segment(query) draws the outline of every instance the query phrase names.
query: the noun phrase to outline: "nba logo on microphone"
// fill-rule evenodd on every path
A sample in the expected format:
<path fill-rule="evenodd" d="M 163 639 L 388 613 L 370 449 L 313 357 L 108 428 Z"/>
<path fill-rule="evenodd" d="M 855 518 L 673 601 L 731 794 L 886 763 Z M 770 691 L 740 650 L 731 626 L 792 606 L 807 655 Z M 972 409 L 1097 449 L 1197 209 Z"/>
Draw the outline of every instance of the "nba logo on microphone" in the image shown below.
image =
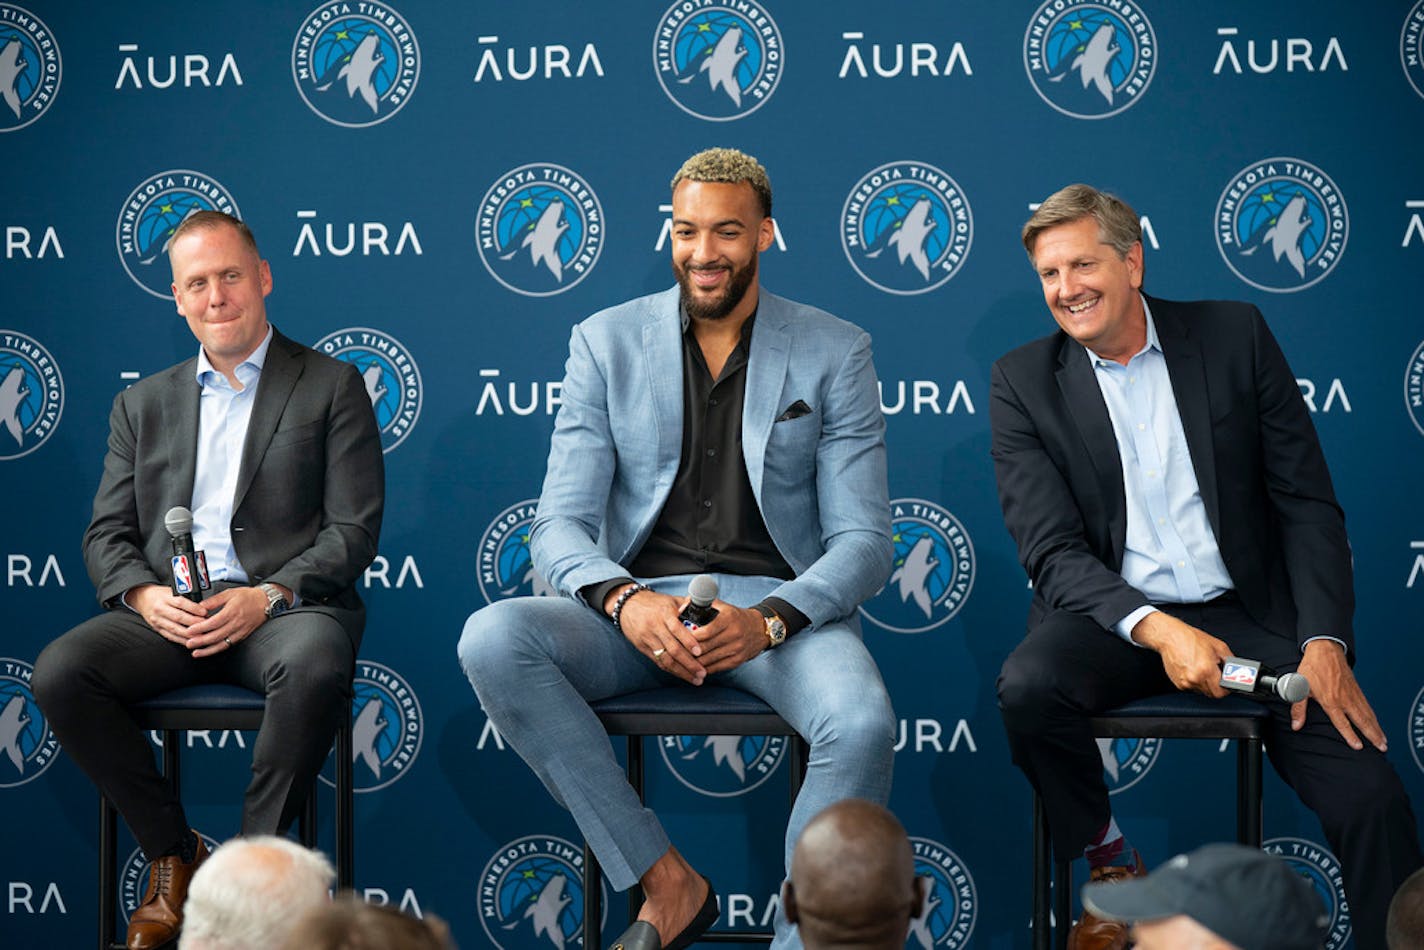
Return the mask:
<path fill-rule="evenodd" d="M 189 569 L 187 557 L 182 555 L 174 555 L 171 559 L 175 590 L 178 595 L 185 595 L 193 592 L 194 588 Z"/>
<path fill-rule="evenodd" d="M 1230 662 L 1225 662 L 1221 678 L 1222 683 L 1231 682 L 1238 683 L 1248 686 L 1254 686 L 1256 682 L 1256 670 L 1248 665 Z"/>

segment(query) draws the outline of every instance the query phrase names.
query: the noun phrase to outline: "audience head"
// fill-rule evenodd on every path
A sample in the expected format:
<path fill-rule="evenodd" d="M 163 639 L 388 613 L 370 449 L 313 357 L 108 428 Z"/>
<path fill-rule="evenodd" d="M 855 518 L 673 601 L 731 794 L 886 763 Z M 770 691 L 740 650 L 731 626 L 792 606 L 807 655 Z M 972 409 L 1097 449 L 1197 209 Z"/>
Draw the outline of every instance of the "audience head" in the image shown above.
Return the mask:
<path fill-rule="evenodd" d="M 1424 869 L 1420 869 L 1407 878 L 1393 897 L 1388 911 L 1386 927 L 1386 939 L 1388 950 L 1424 950 Z"/>
<path fill-rule="evenodd" d="M 348 894 L 308 912 L 287 937 L 283 950 L 455 950 L 447 926 L 437 917 L 415 918 L 387 905 L 374 905 Z"/>
<path fill-rule="evenodd" d="M 258 836 L 230 840 L 214 851 L 194 875 L 186 901 L 179 950 L 267 950 L 280 945 L 297 920 L 311 909 L 326 904 L 336 874 L 325 856 L 280 837 Z"/>
<path fill-rule="evenodd" d="M 919 912 L 924 901 L 924 882 L 915 878 L 913 853 L 903 825 L 886 809 L 870 802 L 850 799 L 829 806 L 808 822 L 794 848 L 790 879 L 782 888 L 782 906 L 788 920 L 796 924 L 807 950 L 840 947 L 902 949 L 912 920 Z"/>

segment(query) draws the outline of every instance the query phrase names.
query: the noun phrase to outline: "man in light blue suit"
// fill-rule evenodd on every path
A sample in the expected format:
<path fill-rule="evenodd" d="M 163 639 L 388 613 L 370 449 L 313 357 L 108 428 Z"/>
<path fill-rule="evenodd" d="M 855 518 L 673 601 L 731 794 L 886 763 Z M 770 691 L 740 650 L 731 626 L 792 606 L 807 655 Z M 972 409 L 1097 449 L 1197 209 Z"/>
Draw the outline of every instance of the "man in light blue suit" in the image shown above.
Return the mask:
<path fill-rule="evenodd" d="M 629 787 L 589 701 L 680 681 L 732 685 L 765 699 L 811 743 L 807 777 L 788 826 L 785 861 L 807 820 L 844 797 L 886 803 L 890 787 L 894 718 L 879 672 L 862 642 L 855 610 L 885 584 L 892 562 L 883 421 L 868 335 L 849 323 L 759 289 L 757 258 L 773 241 L 770 184 L 759 162 L 733 149 L 712 149 L 690 158 L 673 179 L 673 268 L 679 286 L 597 313 L 574 328 L 543 491 L 530 537 L 534 567 L 562 597 L 507 599 L 478 611 L 466 623 L 459 647 L 460 660 L 489 718 L 573 816 L 616 889 L 642 884 L 648 901 L 620 942 L 627 950 L 688 946 L 717 919 L 715 892 L 671 844 L 662 826 Z M 710 573 L 721 585 L 715 620 L 691 629 L 679 619 L 691 575 Z M 778 913 L 776 947 L 797 946 L 795 931 Z"/>

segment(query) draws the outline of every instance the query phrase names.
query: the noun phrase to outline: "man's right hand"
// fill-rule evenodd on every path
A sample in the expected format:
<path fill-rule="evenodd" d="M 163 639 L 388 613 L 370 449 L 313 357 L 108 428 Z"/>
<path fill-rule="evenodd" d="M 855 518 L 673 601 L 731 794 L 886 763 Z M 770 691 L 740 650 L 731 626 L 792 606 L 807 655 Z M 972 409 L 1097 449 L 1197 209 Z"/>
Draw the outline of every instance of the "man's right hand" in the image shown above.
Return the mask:
<path fill-rule="evenodd" d="M 137 586 L 126 591 L 124 599 L 127 606 L 139 614 L 148 626 L 169 641 L 182 646 L 188 646 L 188 627 L 206 618 L 209 613 L 204 605 L 173 594 L 167 586 L 155 584 Z"/>
<path fill-rule="evenodd" d="M 701 685 L 707 672 L 697 658 L 703 647 L 677 617 L 686 602 L 668 595 L 644 589 L 625 600 L 620 616 L 620 626 L 624 637 L 656 665 L 693 685 Z M 617 598 L 627 589 L 625 585 L 609 593 L 604 602 L 604 614 L 610 617 Z"/>
<path fill-rule="evenodd" d="M 1220 685 L 1221 663 L 1234 654 L 1225 642 L 1162 611 L 1155 611 L 1142 618 L 1131 630 L 1134 641 L 1159 653 L 1166 673 L 1178 690 L 1199 692 L 1217 698 L 1226 697 L 1227 691 Z"/>

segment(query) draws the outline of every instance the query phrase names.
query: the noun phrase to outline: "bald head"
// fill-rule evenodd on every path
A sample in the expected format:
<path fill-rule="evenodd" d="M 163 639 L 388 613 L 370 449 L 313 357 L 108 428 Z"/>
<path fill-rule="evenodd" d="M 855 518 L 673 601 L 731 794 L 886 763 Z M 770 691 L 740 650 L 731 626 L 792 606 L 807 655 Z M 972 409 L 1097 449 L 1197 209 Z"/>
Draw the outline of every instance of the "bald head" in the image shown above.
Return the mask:
<path fill-rule="evenodd" d="M 787 918 L 798 925 L 804 945 L 811 950 L 836 947 L 903 948 L 911 918 L 919 911 L 922 901 L 921 886 L 914 876 L 913 853 L 903 826 L 886 808 L 862 800 L 847 800 L 831 805 L 810 821 L 803 831 L 794 850 L 790 881 L 783 887 L 783 904 Z"/>

